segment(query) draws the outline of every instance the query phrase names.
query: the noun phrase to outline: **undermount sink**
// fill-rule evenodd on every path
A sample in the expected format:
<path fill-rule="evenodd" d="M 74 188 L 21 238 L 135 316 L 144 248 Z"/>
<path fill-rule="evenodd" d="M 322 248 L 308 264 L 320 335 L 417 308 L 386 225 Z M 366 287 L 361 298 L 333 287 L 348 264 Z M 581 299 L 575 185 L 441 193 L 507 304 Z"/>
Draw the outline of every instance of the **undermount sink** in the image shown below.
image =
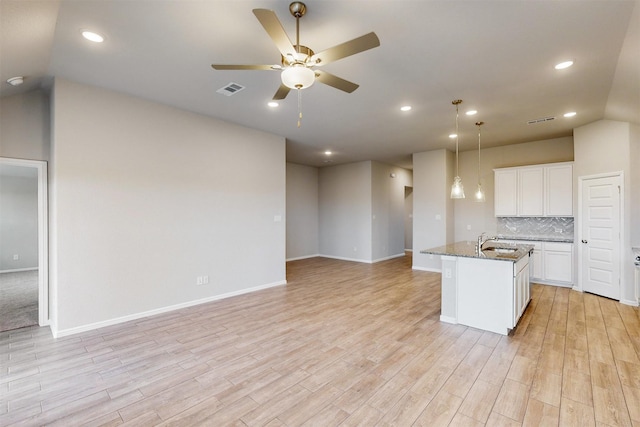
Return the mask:
<path fill-rule="evenodd" d="M 493 247 L 488 247 L 483 249 L 484 252 L 489 251 L 501 254 L 509 254 L 513 253 L 517 251 L 517 248 L 513 248 Z"/>

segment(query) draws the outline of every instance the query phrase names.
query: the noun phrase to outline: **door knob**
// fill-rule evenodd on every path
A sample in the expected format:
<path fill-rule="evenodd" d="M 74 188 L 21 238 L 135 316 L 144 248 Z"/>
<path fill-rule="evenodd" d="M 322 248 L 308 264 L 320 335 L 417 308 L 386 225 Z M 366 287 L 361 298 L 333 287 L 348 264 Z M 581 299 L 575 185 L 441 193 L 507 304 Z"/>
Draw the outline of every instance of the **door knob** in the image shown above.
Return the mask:
<path fill-rule="evenodd" d="M 583 239 L 580 241 L 584 244 L 588 243 L 588 241 Z"/>

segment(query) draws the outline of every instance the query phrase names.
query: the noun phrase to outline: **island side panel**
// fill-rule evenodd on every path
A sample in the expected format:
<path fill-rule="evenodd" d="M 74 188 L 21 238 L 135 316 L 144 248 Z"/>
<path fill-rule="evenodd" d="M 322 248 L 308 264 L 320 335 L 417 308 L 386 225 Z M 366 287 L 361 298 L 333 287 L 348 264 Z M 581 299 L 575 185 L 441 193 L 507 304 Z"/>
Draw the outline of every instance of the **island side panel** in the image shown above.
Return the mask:
<path fill-rule="evenodd" d="M 504 335 L 508 334 L 510 326 L 513 301 L 513 269 L 514 265 L 512 262 L 460 257 L 457 263 L 457 286 L 458 302 L 457 313 L 458 323 Z"/>
<path fill-rule="evenodd" d="M 457 318 L 457 257 L 445 256 L 441 256 L 441 310 L 440 321 L 454 324 L 458 323 Z"/>

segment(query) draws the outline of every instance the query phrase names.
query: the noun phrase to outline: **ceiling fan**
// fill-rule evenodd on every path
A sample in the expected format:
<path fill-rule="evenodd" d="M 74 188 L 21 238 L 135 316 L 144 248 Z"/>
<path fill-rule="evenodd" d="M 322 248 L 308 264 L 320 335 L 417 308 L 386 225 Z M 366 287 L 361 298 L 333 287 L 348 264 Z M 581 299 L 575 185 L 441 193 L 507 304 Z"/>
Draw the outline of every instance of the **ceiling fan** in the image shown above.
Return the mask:
<path fill-rule="evenodd" d="M 253 12 L 275 44 L 281 54 L 281 63 L 276 65 L 235 65 L 211 64 L 215 70 L 281 70 L 281 85 L 274 95 L 273 100 L 280 100 L 285 99 L 291 89 L 305 89 L 317 81 L 349 93 L 357 89 L 359 85 L 316 68 L 338 60 L 379 46 L 380 42 L 375 33 L 371 32 L 367 34 L 317 53 L 308 47 L 300 44 L 299 31 L 299 19 L 306 14 L 306 5 L 301 2 L 292 2 L 289 7 L 290 14 L 296 18 L 296 44 L 292 44 L 276 15 L 272 10 L 264 9 L 254 9 Z"/>

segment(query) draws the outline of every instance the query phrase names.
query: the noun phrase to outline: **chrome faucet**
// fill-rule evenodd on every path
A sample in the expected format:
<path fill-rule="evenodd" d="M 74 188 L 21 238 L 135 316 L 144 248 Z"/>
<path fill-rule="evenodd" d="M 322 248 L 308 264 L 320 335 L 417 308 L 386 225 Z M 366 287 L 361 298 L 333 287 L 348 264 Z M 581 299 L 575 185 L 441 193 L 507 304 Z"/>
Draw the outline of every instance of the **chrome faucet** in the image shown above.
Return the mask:
<path fill-rule="evenodd" d="M 478 236 L 477 243 L 478 252 L 480 252 L 483 250 L 483 246 L 487 241 L 494 240 L 498 240 L 498 237 L 495 236 L 491 237 L 487 237 L 485 231 Z"/>

